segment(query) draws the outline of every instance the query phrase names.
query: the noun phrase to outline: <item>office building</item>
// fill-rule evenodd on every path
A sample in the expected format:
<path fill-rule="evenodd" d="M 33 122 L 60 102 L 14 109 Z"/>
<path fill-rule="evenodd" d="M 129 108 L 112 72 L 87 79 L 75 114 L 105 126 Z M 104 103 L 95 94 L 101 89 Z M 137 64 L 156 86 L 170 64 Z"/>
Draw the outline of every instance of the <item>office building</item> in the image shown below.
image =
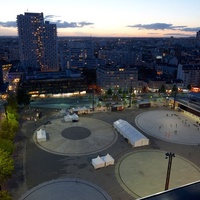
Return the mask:
<path fill-rule="evenodd" d="M 106 90 L 110 89 L 114 90 L 114 91 L 119 89 L 120 88 L 124 91 L 128 91 L 132 88 L 134 90 L 138 88 L 138 71 L 137 67 L 131 66 L 133 67 L 127 66 L 118 65 L 116 66 L 108 66 L 110 67 L 103 66 L 98 68 L 97 71 L 97 85 L 103 89 Z"/>
<path fill-rule="evenodd" d="M 47 21 L 44 21 L 43 13 L 30 13 L 26 12 L 25 15 L 21 14 L 17 16 L 17 21 L 19 40 L 19 44 L 20 60 L 23 66 L 26 70 L 39 71 L 59 71 L 58 61 L 58 57 L 57 36 L 57 29 L 55 24 L 51 24 Z"/>

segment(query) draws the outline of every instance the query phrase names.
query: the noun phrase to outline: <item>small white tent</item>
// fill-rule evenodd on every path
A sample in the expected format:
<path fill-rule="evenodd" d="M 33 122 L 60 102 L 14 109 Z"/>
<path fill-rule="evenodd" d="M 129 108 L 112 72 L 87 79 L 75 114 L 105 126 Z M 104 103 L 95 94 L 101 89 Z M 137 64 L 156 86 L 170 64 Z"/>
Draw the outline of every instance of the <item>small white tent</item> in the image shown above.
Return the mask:
<path fill-rule="evenodd" d="M 72 121 L 78 121 L 79 118 L 77 114 L 74 113 L 71 117 L 72 117 Z"/>
<path fill-rule="evenodd" d="M 105 166 L 114 165 L 114 161 L 113 157 L 109 154 L 105 154 L 107 155 L 101 157 L 104 161 L 105 162 Z"/>
<path fill-rule="evenodd" d="M 103 159 L 101 157 L 97 156 L 97 158 L 92 159 L 92 164 L 94 167 L 96 169 L 100 168 L 105 167 L 105 163 Z"/>
<path fill-rule="evenodd" d="M 47 141 L 46 132 L 45 130 L 41 129 L 37 131 L 37 140 L 38 142 Z"/>
<path fill-rule="evenodd" d="M 65 116 L 64 117 L 65 122 L 67 122 L 78 121 L 78 117 L 79 118 L 77 114 L 74 113 L 73 115 L 68 114 Z"/>
<path fill-rule="evenodd" d="M 126 121 L 119 119 L 113 123 L 114 128 L 125 138 L 130 142 L 133 147 L 135 147 L 147 145 L 149 144 L 149 139 L 147 138 L 141 133 Z"/>
<path fill-rule="evenodd" d="M 71 115 L 68 114 L 65 116 L 64 117 L 65 122 L 71 122 L 72 120 L 72 119 Z"/>

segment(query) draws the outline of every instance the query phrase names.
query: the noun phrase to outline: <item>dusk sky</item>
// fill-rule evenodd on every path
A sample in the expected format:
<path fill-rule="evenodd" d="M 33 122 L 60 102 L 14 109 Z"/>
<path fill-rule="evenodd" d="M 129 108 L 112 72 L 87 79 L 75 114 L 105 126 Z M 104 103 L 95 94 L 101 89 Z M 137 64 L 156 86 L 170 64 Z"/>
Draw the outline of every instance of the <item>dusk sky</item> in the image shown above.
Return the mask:
<path fill-rule="evenodd" d="M 200 0 L 59 0 L 55 1 L 39 0 L 30 1 L 24 0 L 5 0 L 0 3 L 1 10 L 0 15 L 0 36 L 10 35 L 17 36 L 16 19 L 17 15 L 22 14 L 25 12 L 43 12 L 45 19 L 46 20 L 57 24 L 57 28 L 58 36 L 92 36 L 97 37 L 101 36 L 110 37 L 168 37 L 172 36 L 177 37 L 182 37 L 195 36 L 197 31 L 200 30 Z"/>

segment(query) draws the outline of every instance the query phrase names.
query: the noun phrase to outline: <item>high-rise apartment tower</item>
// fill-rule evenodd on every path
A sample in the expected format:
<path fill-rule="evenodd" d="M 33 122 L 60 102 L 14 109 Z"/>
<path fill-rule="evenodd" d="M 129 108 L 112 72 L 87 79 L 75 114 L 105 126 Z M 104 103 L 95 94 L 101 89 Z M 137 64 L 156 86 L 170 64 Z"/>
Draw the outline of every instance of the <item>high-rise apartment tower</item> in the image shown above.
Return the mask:
<path fill-rule="evenodd" d="M 51 24 L 47 21 L 44 21 L 43 13 L 30 13 L 26 12 L 17 16 L 17 21 L 19 40 L 20 61 L 25 69 L 31 69 L 35 71 L 59 71 L 58 60 L 58 56 L 57 33 L 57 29 L 55 24 Z"/>

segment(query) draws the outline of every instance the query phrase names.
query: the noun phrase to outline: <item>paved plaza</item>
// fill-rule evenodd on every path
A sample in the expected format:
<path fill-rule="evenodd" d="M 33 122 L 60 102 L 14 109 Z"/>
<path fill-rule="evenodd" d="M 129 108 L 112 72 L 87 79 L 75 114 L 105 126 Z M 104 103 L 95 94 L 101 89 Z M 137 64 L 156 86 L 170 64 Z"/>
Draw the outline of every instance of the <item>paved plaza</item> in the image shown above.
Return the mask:
<path fill-rule="evenodd" d="M 154 194 L 160 192 L 164 191 L 165 185 L 167 167 L 168 163 L 168 159 L 165 159 L 165 152 L 161 151 L 149 150 L 144 150 L 142 151 L 138 151 L 130 153 L 121 158 L 116 167 L 116 175 L 123 188 L 133 196 L 136 198 L 142 197 Z M 173 163 L 171 171 L 171 177 L 170 182 L 169 189 L 174 188 L 196 181 L 200 179 L 200 169 L 192 163 L 177 155 L 173 159 Z"/>
<path fill-rule="evenodd" d="M 197 122 L 199 121 L 193 117 L 185 113 L 181 112 L 161 110 L 156 110 L 154 111 L 144 112 L 136 117 L 136 123 L 139 128 L 147 134 L 160 139 L 163 140 L 174 143 L 189 145 L 196 145 L 200 144 L 200 126 Z"/>
<path fill-rule="evenodd" d="M 134 199 L 159 192 L 164 190 L 168 159 L 165 159 L 165 154 L 169 146 L 175 153 L 178 152 L 173 160 L 170 182 L 169 188 L 177 187 L 200 179 L 200 172 L 199 167 L 179 154 L 186 149 L 185 155 L 192 159 L 193 153 L 198 155 L 200 139 L 200 134 L 195 119 L 183 113 L 165 109 L 167 110 L 152 110 L 145 112 L 140 111 L 139 115 L 134 111 L 130 111 L 107 113 L 97 113 L 79 118 L 79 122 L 64 122 L 63 117 L 51 118 L 51 124 L 41 124 L 35 128 L 34 134 L 29 140 L 29 147 L 27 147 L 27 157 L 26 162 L 27 170 L 27 183 L 32 183 L 34 186 L 28 186 L 28 192 L 23 193 L 20 200 L 31 200 L 39 196 L 45 199 L 64 199 L 68 193 L 71 199 L 114 199 Z M 148 138 L 148 135 L 153 136 L 149 146 L 134 148 L 124 140 L 122 136 L 115 132 L 111 124 L 118 119 L 130 120 L 128 122 L 139 128 Z M 91 164 L 91 159 L 101 154 L 110 153 L 115 160 L 115 165 L 101 169 L 95 170 Z M 36 137 L 36 131 L 43 127 L 48 135 L 48 142 L 37 142 Z M 160 150 L 154 148 L 155 142 L 152 141 L 154 137 L 161 140 L 156 142 Z M 186 148 L 190 149 L 188 154 Z M 59 178 L 66 177 L 63 179 Z"/>
<path fill-rule="evenodd" d="M 45 183 L 44 183 L 30 190 L 26 195 L 22 196 L 19 200 L 64 200 L 62 199 L 69 200 L 87 200 L 91 199 L 100 200 L 111 200 L 110 196 L 107 193 L 97 186 L 88 182 L 82 180 L 76 179 L 57 179 L 59 180 L 55 180 Z"/>
<path fill-rule="evenodd" d="M 82 155 L 93 154 L 102 151 L 110 146 L 115 142 L 117 138 L 117 134 L 110 125 L 100 120 L 89 118 L 83 117 L 79 117 L 79 122 L 65 122 L 63 118 L 51 120 L 51 124 L 44 125 L 38 128 L 43 128 L 46 132 L 48 136 L 48 142 L 37 142 L 36 135 L 36 130 L 33 137 L 36 144 L 37 145 L 44 150 L 54 154 L 73 156 L 78 155 L 78 156 Z"/>

